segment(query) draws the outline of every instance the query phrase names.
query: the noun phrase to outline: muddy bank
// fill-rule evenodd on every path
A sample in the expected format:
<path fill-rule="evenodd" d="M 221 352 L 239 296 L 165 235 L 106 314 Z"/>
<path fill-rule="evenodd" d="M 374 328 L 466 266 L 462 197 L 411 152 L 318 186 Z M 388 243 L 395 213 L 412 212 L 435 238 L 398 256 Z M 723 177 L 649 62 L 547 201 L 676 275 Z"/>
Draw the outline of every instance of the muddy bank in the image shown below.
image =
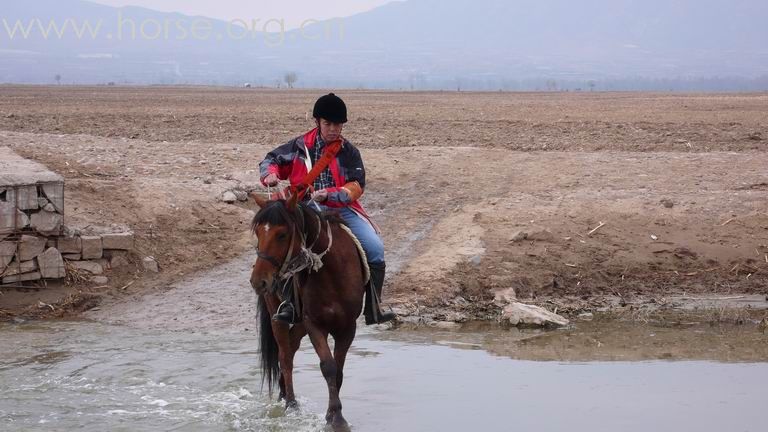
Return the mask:
<path fill-rule="evenodd" d="M 671 298 L 768 294 L 768 179 L 766 173 L 764 95 L 617 95 L 423 94 L 349 92 L 355 115 L 344 132 L 362 151 L 369 176 L 364 203 L 382 228 L 390 271 L 386 296 L 405 315 L 452 321 L 495 318 L 499 308 L 492 302 L 499 292 L 513 290 L 518 299 L 571 315 L 608 308 L 619 310 L 669 304 Z M 221 194 L 231 188 L 258 189 L 257 164 L 268 150 L 311 126 L 305 113 L 314 95 L 310 92 L 248 92 L 208 89 L 67 89 L 1 87 L 0 143 L 63 174 L 67 182 L 67 224 L 77 227 L 117 224 L 128 227 L 137 234 L 137 257 L 152 255 L 161 263 L 159 275 L 135 271 L 111 275 L 109 287 L 67 286 L 61 291 L 29 290 L 0 296 L 0 313 L 10 317 L 30 308 L 39 312 L 71 295 L 95 296 L 112 301 L 155 293 L 197 271 L 213 268 L 253 249 L 247 226 L 253 214 L 253 203 L 223 204 Z M 232 97 L 255 109 L 234 112 Z"/>

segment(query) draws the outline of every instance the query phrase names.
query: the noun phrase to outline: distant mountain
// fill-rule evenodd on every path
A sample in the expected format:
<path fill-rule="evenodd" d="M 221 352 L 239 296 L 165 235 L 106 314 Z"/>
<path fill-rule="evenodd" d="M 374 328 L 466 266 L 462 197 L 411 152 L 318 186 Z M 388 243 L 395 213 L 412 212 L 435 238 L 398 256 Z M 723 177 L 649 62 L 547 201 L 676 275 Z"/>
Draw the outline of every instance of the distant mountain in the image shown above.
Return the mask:
<path fill-rule="evenodd" d="M 561 86 L 585 84 L 588 80 L 658 80 L 671 78 L 729 76 L 754 77 L 768 74 L 768 2 L 761 0 L 412 0 L 396 2 L 344 19 L 313 24 L 304 29 L 277 33 L 278 25 L 259 22 L 247 34 L 241 23 L 232 24 L 219 20 L 159 12 L 137 7 L 115 8 L 79 0 L 35 0 L 4 5 L 0 15 L 0 82 L 28 82 L 51 83 L 58 73 L 64 83 L 98 83 L 113 82 L 184 84 L 237 84 L 274 85 L 287 70 L 299 73 L 298 85 L 436 88 L 496 88 L 557 83 Z M 63 36 L 59 37 L 49 25 L 52 19 Z M 62 26 L 69 18 L 69 25 L 62 32 Z M 90 31 L 82 25 L 90 22 Z"/>

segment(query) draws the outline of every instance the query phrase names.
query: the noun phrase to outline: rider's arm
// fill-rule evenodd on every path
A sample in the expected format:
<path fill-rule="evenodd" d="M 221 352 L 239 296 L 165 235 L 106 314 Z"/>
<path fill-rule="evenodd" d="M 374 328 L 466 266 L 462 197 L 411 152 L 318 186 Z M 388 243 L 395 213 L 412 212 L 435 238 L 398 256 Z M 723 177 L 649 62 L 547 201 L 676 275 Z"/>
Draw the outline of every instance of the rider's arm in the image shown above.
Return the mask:
<path fill-rule="evenodd" d="M 269 152 L 259 166 L 260 174 L 260 179 L 264 184 L 264 179 L 270 174 L 275 174 L 279 179 L 284 180 L 288 178 L 291 172 L 293 160 L 297 157 L 296 144 L 296 139 L 284 144 Z"/>
<path fill-rule="evenodd" d="M 346 206 L 357 200 L 363 195 L 365 184 L 365 168 L 359 151 L 350 145 L 349 151 L 341 160 L 346 179 L 346 183 L 340 187 L 327 188 L 328 194 L 327 202 L 329 206 Z"/>

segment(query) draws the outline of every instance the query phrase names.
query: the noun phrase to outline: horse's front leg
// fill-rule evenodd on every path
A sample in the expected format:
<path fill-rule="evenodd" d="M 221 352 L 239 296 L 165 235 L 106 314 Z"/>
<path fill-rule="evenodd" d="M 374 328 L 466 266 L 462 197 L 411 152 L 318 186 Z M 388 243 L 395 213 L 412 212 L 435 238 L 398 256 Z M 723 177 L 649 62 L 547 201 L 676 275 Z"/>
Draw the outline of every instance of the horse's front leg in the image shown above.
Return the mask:
<path fill-rule="evenodd" d="M 287 336 L 288 340 L 285 346 L 289 348 L 284 351 L 280 351 L 279 360 L 281 368 L 281 397 L 285 399 L 286 403 L 286 408 L 297 408 L 298 404 L 295 397 L 292 372 L 293 372 L 295 354 L 298 350 L 300 346 L 301 340 L 306 334 L 303 325 L 296 325 L 289 330 Z"/>
<path fill-rule="evenodd" d="M 336 378 L 338 392 L 340 392 L 343 382 L 343 371 L 346 357 L 349 349 L 354 339 L 356 331 L 356 323 L 353 322 L 350 326 L 350 329 L 342 334 L 334 335 L 335 344 L 334 345 L 334 354 L 333 354 L 337 367 L 337 380 Z"/>
<path fill-rule="evenodd" d="M 339 391 L 337 382 L 338 376 L 338 369 L 337 364 L 332 354 L 327 339 L 329 333 L 319 330 L 315 326 L 305 323 L 309 337 L 320 359 L 320 365 L 321 371 L 326 381 L 329 393 L 329 402 L 326 417 L 327 422 L 336 430 L 349 426 L 342 415 L 342 405 L 339 396 Z"/>
<path fill-rule="evenodd" d="M 297 325 L 292 328 L 286 323 L 272 320 L 271 324 L 272 328 L 272 332 L 279 348 L 278 357 L 278 361 L 280 368 L 279 386 L 280 388 L 279 398 L 286 400 L 286 408 L 296 408 L 297 404 L 294 390 L 292 373 L 294 364 L 294 356 L 300 344 L 301 339 L 306 333 L 301 325 Z M 274 315 L 280 300 L 271 295 L 265 297 L 270 316 Z"/>

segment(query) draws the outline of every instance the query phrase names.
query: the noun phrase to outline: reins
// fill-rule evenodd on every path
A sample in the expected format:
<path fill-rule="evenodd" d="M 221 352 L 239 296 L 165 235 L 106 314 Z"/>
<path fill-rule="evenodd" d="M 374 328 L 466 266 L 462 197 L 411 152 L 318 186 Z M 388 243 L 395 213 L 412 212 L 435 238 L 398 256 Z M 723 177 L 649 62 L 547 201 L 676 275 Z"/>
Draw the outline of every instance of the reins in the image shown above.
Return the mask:
<path fill-rule="evenodd" d="M 326 169 L 338 153 L 342 145 L 342 139 L 338 139 L 326 145 L 321 157 L 312 168 L 305 176 L 300 183 L 290 186 L 291 195 L 298 194 L 298 200 L 300 203 L 307 191 L 311 189 L 311 186 L 319 175 Z"/>

